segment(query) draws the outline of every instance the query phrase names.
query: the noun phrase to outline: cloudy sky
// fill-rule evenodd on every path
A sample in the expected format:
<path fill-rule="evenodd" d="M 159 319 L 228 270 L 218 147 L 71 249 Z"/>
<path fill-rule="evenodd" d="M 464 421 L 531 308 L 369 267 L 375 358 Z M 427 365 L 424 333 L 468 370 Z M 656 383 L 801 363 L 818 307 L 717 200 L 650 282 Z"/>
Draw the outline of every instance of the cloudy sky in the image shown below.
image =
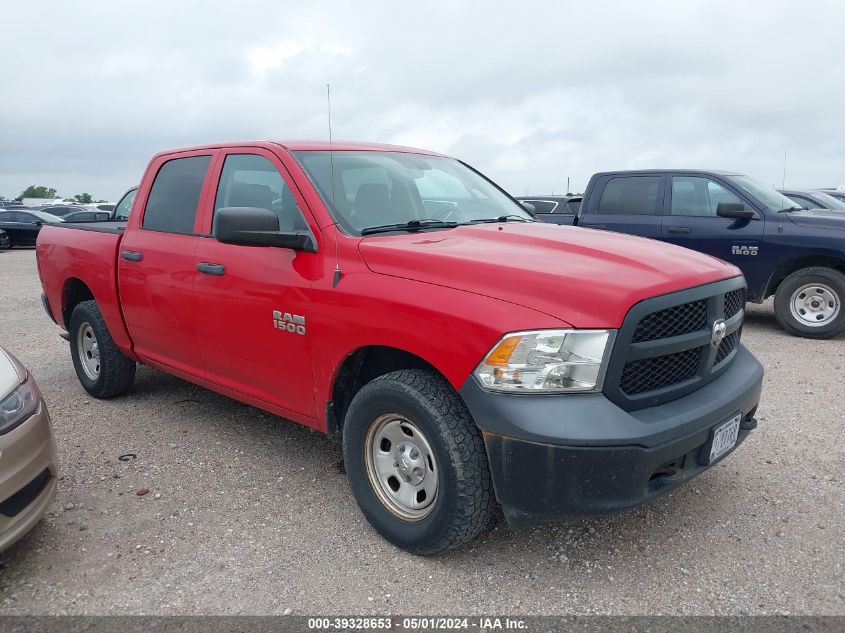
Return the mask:
<path fill-rule="evenodd" d="M 742 170 L 769 184 L 781 184 L 786 151 L 786 183 L 792 186 L 845 186 L 845 5 L 841 0 L 800 2 L 672 1 L 663 2 L 401 1 L 294 2 L 277 0 L 101 2 L 4 2 L 0 49 L 0 195 L 15 197 L 30 183 L 56 187 L 63 196 L 85 191 L 112 200 L 138 181 L 150 154 L 165 148 L 222 140 L 262 138 L 327 138 L 325 83 L 332 82 L 334 138 L 408 144 L 460 156 L 517 195 L 565 191 L 567 175 L 579 192 L 594 171 L 619 168 L 706 167 Z"/>

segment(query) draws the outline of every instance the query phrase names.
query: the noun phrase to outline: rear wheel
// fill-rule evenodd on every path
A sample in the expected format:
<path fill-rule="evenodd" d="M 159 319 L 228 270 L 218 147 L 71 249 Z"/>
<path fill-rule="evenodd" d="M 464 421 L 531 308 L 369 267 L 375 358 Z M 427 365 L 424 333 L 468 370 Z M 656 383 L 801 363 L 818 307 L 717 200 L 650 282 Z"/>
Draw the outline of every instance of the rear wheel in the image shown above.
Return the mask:
<path fill-rule="evenodd" d="M 69 328 L 72 358 L 76 373 L 81 384 L 92 396 L 99 398 L 109 398 L 126 392 L 134 382 L 136 363 L 122 354 L 114 342 L 106 326 L 105 321 L 95 301 L 90 300 L 79 303 L 72 312 Z"/>
<path fill-rule="evenodd" d="M 412 553 L 426 555 L 441 553 L 466 543 L 490 527 L 495 508 L 492 484 L 483 441 L 479 431 L 462 401 L 443 377 L 429 370 L 400 370 L 377 378 L 363 387 L 354 397 L 347 413 L 343 431 L 344 458 L 349 484 L 363 513 L 376 530 L 390 542 Z"/>
<path fill-rule="evenodd" d="M 812 267 L 796 271 L 787 277 L 780 285 L 775 295 L 775 310 L 777 318 L 782 327 L 791 333 L 802 337 L 822 339 L 829 338 L 845 331 L 845 308 L 842 303 L 845 298 L 845 275 L 834 269 L 823 267 Z"/>

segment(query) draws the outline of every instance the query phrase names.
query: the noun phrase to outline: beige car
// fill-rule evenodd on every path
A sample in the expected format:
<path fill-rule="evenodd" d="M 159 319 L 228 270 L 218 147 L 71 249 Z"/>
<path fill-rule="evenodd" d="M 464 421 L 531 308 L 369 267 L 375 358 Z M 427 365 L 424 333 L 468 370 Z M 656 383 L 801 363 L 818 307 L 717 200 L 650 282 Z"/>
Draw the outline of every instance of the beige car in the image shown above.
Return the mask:
<path fill-rule="evenodd" d="M 4 550 L 28 532 L 43 515 L 56 493 L 57 471 L 56 448 L 48 412 L 34 379 L 17 359 L 0 347 L 0 551 Z"/>

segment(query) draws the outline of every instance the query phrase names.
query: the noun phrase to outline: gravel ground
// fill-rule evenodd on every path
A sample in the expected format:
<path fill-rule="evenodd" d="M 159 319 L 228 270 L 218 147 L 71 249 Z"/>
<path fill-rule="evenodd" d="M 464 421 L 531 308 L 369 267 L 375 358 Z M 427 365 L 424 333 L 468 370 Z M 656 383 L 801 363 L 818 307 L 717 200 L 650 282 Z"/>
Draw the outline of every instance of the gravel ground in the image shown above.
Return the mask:
<path fill-rule="evenodd" d="M 381 539 L 361 516 L 339 468 L 340 450 L 317 433 L 147 368 L 140 368 L 132 394 L 109 401 L 90 399 L 76 380 L 66 344 L 41 309 L 33 250 L 0 251 L 0 340 L 32 370 L 49 405 L 57 436 L 62 477 L 57 498 L 46 517 L 28 536 L 0 556 L 0 614 L 279 614 L 283 613 L 514 614 L 843 614 L 844 511 L 843 474 L 845 337 L 823 342 L 793 338 L 778 330 L 770 303 L 750 308 L 743 339 L 767 369 L 758 429 L 731 457 L 686 486 L 648 506 L 613 516 L 514 533 L 504 525 L 464 549 L 439 558 L 422 559 L 401 552 Z M 125 452 L 138 454 L 134 461 L 117 461 Z"/>

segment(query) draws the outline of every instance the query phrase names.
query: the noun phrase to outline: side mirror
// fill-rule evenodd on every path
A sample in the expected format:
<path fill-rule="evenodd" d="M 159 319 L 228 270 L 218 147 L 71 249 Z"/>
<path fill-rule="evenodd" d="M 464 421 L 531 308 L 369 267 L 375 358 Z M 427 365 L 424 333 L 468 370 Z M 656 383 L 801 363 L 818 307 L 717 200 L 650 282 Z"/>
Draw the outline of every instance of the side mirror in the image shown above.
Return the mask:
<path fill-rule="evenodd" d="M 746 208 L 744 204 L 738 203 L 721 202 L 717 204 L 716 215 L 720 217 L 736 219 L 744 219 L 749 220 L 755 217 L 754 211 Z"/>
<path fill-rule="evenodd" d="M 226 207 L 217 210 L 214 219 L 214 234 L 217 240 L 223 243 L 256 246 L 272 246 L 307 252 L 316 252 L 316 244 L 311 234 L 307 231 L 299 231 L 285 232 L 279 230 L 279 220 L 277 215 L 269 209 L 254 207 Z"/>
<path fill-rule="evenodd" d="M 44 223 L 40 220 L 35 220 L 31 223 L 34 224 L 36 226 L 42 226 L 43 224 Z"/>
<path fill-rule="evenodd" d="M 528 202 L 523 201 L 519 203 L 521 204 L 521 205 L 532 217 L 536 216 L 536 209 L 534 205 Z"/>

